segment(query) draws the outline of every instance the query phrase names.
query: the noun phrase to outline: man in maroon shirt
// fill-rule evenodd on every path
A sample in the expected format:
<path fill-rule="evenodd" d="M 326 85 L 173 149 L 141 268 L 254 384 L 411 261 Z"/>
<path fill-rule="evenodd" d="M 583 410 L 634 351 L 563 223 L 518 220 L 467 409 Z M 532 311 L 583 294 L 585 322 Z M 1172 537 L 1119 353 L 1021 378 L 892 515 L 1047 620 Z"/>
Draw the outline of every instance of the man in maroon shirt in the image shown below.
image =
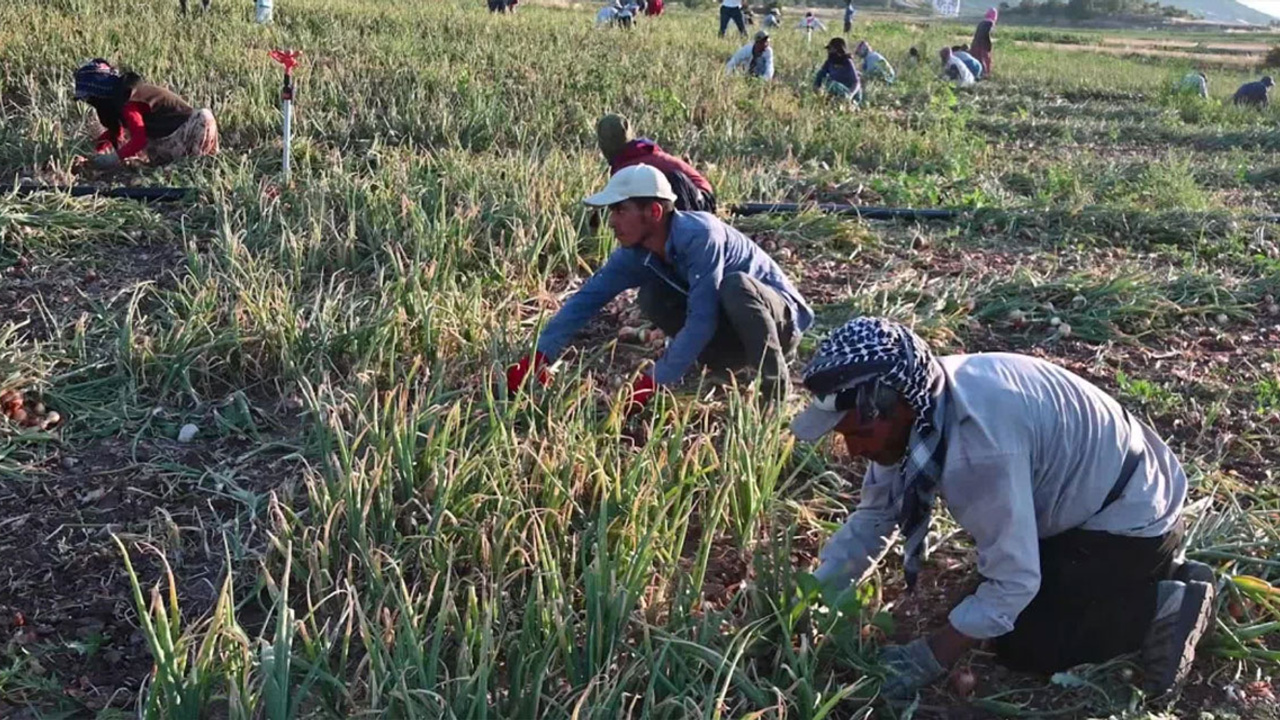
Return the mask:
<path fill-rule="evenodd" d="M 675 209 L 683 211 L 703 211 L 715 213 L 716 199 L 711 185 L 702 174 L 687 162 L 664 151 L 652 140 L 645 138 L 635 138 L 629 122 L 625 117 L 610 113 L 597 122 L 597 136 L 600 149 L 605 158 L 610 164 L 611 176 L 626 167 L 641 164 L 653 166 L 666 176 L 676 194 Z"/>
<path fill-rule="evenodd" d="M 135 72 L 122 73 L 105 60 L 98 58 L 85 63 L 75 73 L 75 97 L 92 106 L 104 131 L 96 139 L 94 165 L 105 168 L 118 166 L 121 162 L 144 151 L 152 164 L 163 164 L 184 156 L 215 154 L 219 148 L 217 124 L 209 109 L 196 110 L 170 90 L 141 81 Z"/>

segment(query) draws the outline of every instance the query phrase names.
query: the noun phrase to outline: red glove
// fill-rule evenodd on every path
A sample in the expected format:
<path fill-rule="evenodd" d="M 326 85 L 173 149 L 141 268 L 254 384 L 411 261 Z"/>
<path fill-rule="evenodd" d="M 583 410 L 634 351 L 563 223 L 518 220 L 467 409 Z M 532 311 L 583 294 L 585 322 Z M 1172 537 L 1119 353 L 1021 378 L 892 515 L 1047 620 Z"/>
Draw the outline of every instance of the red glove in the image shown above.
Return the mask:
<path fill-rule="evenodd" d="M 655 394 L 657 386 L 652 377 L 646 374 L 642 374 L 634 383 L 632 388 L 630 400 L 627 405 L 626 414 L 630 416 L 642 410 L 645 405 L 650 401 Z"/>
<path fill-rule="evenodd" d="M 535 372 L 538 383 L 544 387 L 550 383 L 550 375 L 547 369 L 549 362 L 544 353 L 538 351 L 532 357 L 526 355 L 516 364 L 509 367 L 506 372 L 508 392 L 513 395 L 520 390 L 531 370 Z"/>

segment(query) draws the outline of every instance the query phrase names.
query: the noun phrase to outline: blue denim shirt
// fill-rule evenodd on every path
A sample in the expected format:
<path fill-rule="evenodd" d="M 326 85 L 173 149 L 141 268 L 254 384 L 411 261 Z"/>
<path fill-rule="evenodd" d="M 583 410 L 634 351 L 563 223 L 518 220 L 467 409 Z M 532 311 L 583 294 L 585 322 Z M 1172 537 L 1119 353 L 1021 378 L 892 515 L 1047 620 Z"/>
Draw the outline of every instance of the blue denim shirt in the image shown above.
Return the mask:
<path fill-rule="evenodd" d="M 973 74 L 975 79 L 979 79 L 982 77 L 983 67 L 979 61 L 966 51 L 953 51 L 953 56 L 957 58 L 966 65 Z"/>
<path fill-rule="evenodd" d="M 687 297 L 687 314 L 685 323 L 654 367 L 653 378 L 659 384 L 671 384 L 679 381 L 715 334 L 720 316 L 719 289 L 723 278 L 730 273 L 746 273 L 776 290 L 790 306 L 797 333 L 806 330 L 813 322 L 813 311 L 776 263 L 751 240 L 710 213 L 676 211 L 673 215 L 665 250 L 667 261 L 640 247 L 616 249 L 601 268 L 572 296 L 543 329 L 537 349 L 551 359 L 557 357 L 575 334 L 607 303 L 623 291 L 641 286 L 656 276 Z"/>

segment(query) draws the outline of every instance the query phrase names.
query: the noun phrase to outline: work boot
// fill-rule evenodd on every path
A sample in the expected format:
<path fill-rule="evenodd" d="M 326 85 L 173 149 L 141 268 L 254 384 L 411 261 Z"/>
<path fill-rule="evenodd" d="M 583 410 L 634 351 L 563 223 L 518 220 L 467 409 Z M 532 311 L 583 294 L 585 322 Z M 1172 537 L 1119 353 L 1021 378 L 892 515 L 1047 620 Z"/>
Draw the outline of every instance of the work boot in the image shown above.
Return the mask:
<path fill-rule="evenodd" d="M 1185 583 L 1194 581 L 1203 582 L 1216 588 L 1216 580 L 1212 568 L 1206 564 L 1191 560 L 1186 560 L 1175 566 L 1171 579 Z"/>
<path fill-rule="evenodd" d="M 1211 584 L 1194 580 L 1190 581 L 1171 580 L 1159 582 L 1157 592 L 1156 613 L 1148 630 L 1141 652 L 1141 662 L 1144 672 L 1144 690 L 1151 698 L 1164 695 L 1185 679 L 1194 658 L 1195 648 L 1211 620 L 1215 589 Z"/>

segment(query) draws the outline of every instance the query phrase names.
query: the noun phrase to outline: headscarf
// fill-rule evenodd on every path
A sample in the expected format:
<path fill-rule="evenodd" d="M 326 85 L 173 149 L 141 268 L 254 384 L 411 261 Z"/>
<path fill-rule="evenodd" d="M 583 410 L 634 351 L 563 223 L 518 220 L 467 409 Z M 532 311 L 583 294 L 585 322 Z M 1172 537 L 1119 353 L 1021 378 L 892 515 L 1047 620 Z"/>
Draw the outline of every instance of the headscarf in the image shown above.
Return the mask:
<path fill-rule="evenodd" d="M 855 55 L 860 58 L 864 58 L 869 53 L 871 49 L 868 43 L 864 40 L 861 40 L 855 48 Z"/>
<path fill-rule="evenodd" d="M 826 48 L 829 54 L 840 60 L 846 59 L 850 57 L 847 50 L 847 45 L 845 39 L 839 37 L 831 39 L 827 44 Z"/>
<path fill-rule="evenodd" d="M 634 137 L 629 121 L 626 117 L 616 114 L 608 114 L 600 118 L 596 126 L 598 145 L 602 153 L 607 161 L 612 161 Z"/>
<path fill-rule="evenodd" d="M 989 21 L 995 24 L 998 20 L 998 9 L 995 7 L 991 7 L 985 12 L 984 19 Z"/>
<path fill-rule="evenodd" d="M 802 373 L 804 384 L 816 397 L 815 404 L 859 409 L 860 417 L 875 417 L 870 403 L 877 385 L 893 388 L 916 414 L 904 455 L 899 467 L 904 489 L 898 524 L 904 536 L 904 569 L 908 589 L 914 588 L 917 581 L 946 450 L 946 438 L 943 421 L 948 394 L 945 374 L 925 341 L 901 323 L 882 318 L 861 317 L 853 319 L 827 337 L 821 344 L 816 355 Z"/>
<path fill-rule="evenodd" d="M 96 58 L 86 62 L 75 71 L 74 76 L 75 87 L 74 92 L 76 99 L 82 100 L 95 99 L 110 99 L 115 97 L 123 85 L 123 81 L 118 70 L 111 66 L 107 60 L 100 58 Z"/>

